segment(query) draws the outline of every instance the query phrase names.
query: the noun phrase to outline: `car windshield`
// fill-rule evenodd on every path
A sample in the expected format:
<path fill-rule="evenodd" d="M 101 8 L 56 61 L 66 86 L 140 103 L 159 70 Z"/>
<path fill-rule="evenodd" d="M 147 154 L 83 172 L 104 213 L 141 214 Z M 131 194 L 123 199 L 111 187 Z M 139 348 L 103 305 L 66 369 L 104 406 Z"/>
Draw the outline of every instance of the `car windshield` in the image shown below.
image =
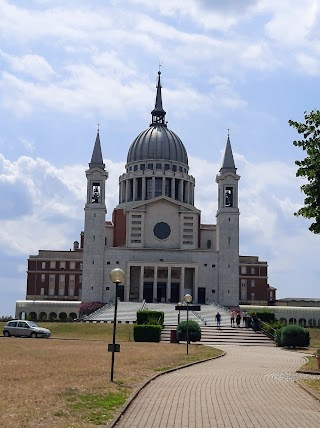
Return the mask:
<path fill-rule="evenodd" d="M 29 325 L 32 327 L 38 327 L 36 323 L 32 321 L 29 321 Z"/>

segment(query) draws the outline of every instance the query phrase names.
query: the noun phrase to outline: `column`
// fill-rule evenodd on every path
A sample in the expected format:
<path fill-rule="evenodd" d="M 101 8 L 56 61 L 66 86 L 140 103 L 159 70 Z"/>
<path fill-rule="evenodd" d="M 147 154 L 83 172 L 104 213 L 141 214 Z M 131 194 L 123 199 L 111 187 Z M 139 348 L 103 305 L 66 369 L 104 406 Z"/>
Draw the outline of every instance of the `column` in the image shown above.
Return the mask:
<path fill-rule="evenodd" d="M 198 303 L 198 267 L 197 265 L 194 269 L 193 282 L 193 294 L 194 292 L 193 301 L 196 303 Z M 206 287 L 206 299 L 207 297 L 208 290 Z"/>
<path fill-rule="evenodd" d="M 153 175 L 152 180 L 152 198 L 156 197 L 155 196 L 155 178 Z"/>
<path fill-rule="evenodd" d="M 181 267 L 180 270 L 181 274 L 180 275 L 180 300 L 182 303 L 183 299 L 185 293 L 184 291 L 185 281 L 185 267 Z"/>
<path fill-rule="evenodd" d="M 128 178 L 126 181 L 126 202 L 130 201 L 129 200 L 130 192 L 129 193 L 130 187 L 130 181 Z"/>
<path fill-rule="evenodd" d="M 133 178 L 133 201 L 136 201 L 137 189 L 137 179 L 135 178 Z"/>
<path fill-rule="evenodd" d="M 179 201 L 183 202 L 183 181 L 181 178 L 179 181 L 179 188 L 178 195 L 179 195 L 178 197 Z"/>
<path fill-rule="evenodd" d="M 171 198 L 174 199 L 175 199 L 175 178 L 172 178 L 171 183 Z"/>
<path fill-rule="evenodd" d="M 140 269 L 140 274 L 139 291 L 139 301 L 141 302 L 143 299 L 143 294 L 144 278 L 144 266 L 141 266 Z"/>
<path fill-rule="evenodd" d="M 166 301 L 169 302 L 170 302 L 171 298 L 171 266 L 168 267 L 168 272 L 166 288 Z"/>
<path fill-rule="evenodd" d="M 129 302 L 130 298 L 130 277 L 131 271 L 130 266 L 128 266 L 127 271 L 126 279 L 126 283 L 122 285 L 124 285 L 124 300 L 127 302 Z"/>
<path fill-rule="evenodd" d="M 154 266 L 154 271 L 153 288 L 153 301 L 156 302 L 157 300 L 157 279 L 158 267 L 156 266 Z"/>

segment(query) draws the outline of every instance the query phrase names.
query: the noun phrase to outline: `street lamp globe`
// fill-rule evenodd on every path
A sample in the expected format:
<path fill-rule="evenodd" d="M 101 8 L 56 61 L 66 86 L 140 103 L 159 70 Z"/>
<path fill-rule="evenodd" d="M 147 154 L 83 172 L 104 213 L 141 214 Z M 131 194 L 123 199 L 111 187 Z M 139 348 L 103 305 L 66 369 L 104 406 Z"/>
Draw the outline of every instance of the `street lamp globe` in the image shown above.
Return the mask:
<path fill-rule="evenodd" d="M 185 295 L 183 300 L 187 303 L 191 303 L 192 301 L 192 296 L 189 294 L 187 294 Z"/>
<path fill-rule="evenodd" d="M 125 279 L 125 273 L 122 269 L 118 268 L 114 268 L 110 273 L 110 278 L 113 283 L 123 283 Z"/>

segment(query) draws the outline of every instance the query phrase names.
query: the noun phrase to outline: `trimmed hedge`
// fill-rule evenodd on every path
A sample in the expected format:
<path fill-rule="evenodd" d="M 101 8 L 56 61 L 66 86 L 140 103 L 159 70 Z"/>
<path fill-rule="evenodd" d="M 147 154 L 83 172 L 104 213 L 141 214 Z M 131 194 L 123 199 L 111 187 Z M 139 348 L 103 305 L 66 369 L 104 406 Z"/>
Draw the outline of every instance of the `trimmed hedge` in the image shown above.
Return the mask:
<path fill-rule="evenodd" d="M 187 340 L 187 327 L 189 331 L 189 341 L 200 341 L 201 339 L 201 329 L 199 325 L 196 321 L 192 320 L 187 321 L 182 321 L 178 324 L 177 329 L 177 337 L 179 341 L 182 340 L 184 341 Z"/>
<path fill-rule="evenodd" d="M 164 312 L 162 311 L 145 310 L 141 310 L 137 312 L 137 324 L 140 325 L 156 325 L 161 324 L 159 325 L 163 326 L 164 320 Z"/>
<path fill-rule="evenodd" d="M 310 337 L 309 332 L 302 327 L 297 325 L 290 325 L 281 328 L 276 331 L 276 342 L 277 346 L 288 347 L 308 347 L 310 343 Z"/>
<path fill-rule="evenodd" d="M 160 342 L 161 332 L 162 328 L 161 325 L 136 325 L 138 324 L 134 325 L 134 341 L 137 342 Z"/>

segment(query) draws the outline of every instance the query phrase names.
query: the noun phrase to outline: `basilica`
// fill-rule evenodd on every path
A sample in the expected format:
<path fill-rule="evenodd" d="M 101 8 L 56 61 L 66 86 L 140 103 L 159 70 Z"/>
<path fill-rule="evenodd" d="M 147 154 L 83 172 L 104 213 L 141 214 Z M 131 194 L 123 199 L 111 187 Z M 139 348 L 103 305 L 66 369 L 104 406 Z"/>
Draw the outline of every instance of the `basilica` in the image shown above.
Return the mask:
<path fill-rule="evenodd" d="M 155 105 L 151 113 L 150 125 L 135 138 L 129 148 L 125 170 L 119 177 L 119 203 L 113 210 L 112 221 L 106 221 L 108 174 L 105 168 L 99 132 L 97 134 L 89 167 L 86 171 L 87 193 L 84 211 L 84 229 L 80 236 L 80 242 L 74 242 L 72 251 L 39 250 L 38 255 L 29 255 L 26 301 L 20 302 L 17 312 L 42 313 L 49 317 L 50 313 L 67 315 L 76 314 L 79 302 L 99 302 L 106 303 L 114 299 L 114 286 L 110 279 L 110 271 L 120 267 L 125 273 L 125 283 L 119 285 L 119 297 L 122 301 L 179 303 L 187 292 L 193 296 L 193 302 L 203 304 L 214 302 L 227 307 L 237 307 L 241 304 L 266 304 L 276 299 L 275 289 L 268 285 L 267 262 L 259 260 L 257 256 L 239 256 L 239 221 L 238 190 L 240 177 L 235 166 L 229 134 L 226 141 L 224 157 L 219 171 L 212 171 L 208 180 L 215 175 L 218 188 L 218 210 L 211 215 L 216 217 L 216 224 L 201 224 L 201 210 L 194 205 L 195 179 L 189 172 L 188 154 L 183 142 L 167 125 L 162 99 L 161 74 L 159 70 L 157 83 Z"/>

